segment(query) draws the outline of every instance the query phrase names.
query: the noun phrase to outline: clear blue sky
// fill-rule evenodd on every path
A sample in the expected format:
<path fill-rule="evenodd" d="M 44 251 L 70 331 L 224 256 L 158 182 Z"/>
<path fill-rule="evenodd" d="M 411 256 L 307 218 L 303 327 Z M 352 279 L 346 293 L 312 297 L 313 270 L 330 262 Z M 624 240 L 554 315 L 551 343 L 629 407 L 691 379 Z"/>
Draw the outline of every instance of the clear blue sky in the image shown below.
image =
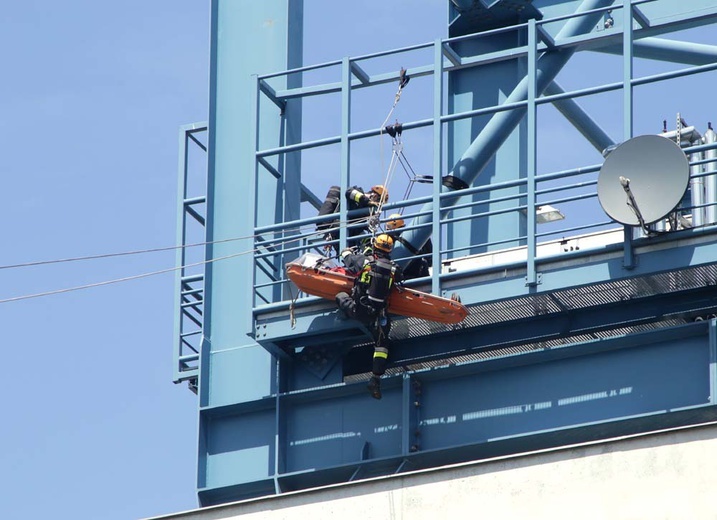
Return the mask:
<path fill-rule="evenodd" d="M 128 0 L 118 3 L 83 0 L 24 0 L 5 4 L 0 15 L 0 42 L 3 79 L 0 83 L 0 175 L 3 198 L 1 265 L 172 246 L 175 240 L 178 137 L 179 125 L 208 119 L 209 0 Z M 172 384 L 174 274 L 165 274 L 129 282 L 0 305 L 0 329 L 3 333 L 2 425 L 0 439 L 0 519 L 135 519 L 196 508 L 197 400 L 188 389 Z M 361 2 L 306 0 L 305 63 L 317 63 L 445 37 L 447 0 L 373 0 Z M 44 266 L 0 270 L 0 299 L 88 284 L 174 267 L 174 251 Z M 655 131 L 665 117 L 671 123 L 683 97 L 667 95 L 665 111 L 644 124 Z M 616 112 L 608 106 L 599 119 L 614 122 Z M 388 99 L 376 112 L 383 117 L 393 100 Z M 403 112 L 402 121 L 424 117 Z"/>
<path fill-rule="evenodd" d="M 0 138 L 3 212 L 1 265 L 174 245 L 178 127 L 187 122 L 207 120 L 208 3 L 201 0 L 166 0 L 113 2 L 29 0 L 5 3 L 0 16 L 0 43 L 2 62 Z M 0 519 L 128 519 L 195 507 L 196 399 L 186 388 L 172 385 L 173 274 L 167 274 L 132 282 L 13 303 L 0 304 L 0 328 L 3 332 L 2 426 L 0 436 Z M 96 282 L 173 267 L 175 255 L 171 252 L 0 271 L 0 299 Z"/>

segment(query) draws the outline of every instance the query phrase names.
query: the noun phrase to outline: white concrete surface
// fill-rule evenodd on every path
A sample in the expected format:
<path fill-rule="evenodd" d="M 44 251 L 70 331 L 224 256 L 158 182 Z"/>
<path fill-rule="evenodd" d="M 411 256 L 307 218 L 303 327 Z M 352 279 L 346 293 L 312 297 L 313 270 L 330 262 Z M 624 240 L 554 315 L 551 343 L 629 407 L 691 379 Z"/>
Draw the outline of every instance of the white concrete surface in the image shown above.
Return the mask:
<path fill-rule="evenodd" d="M 717 519 L 717 422 L 706 425 L 650 434 L 633 436 L 543 452 L 470 463 L 400 475 L 246 501 L 155 518 L 177 520 L 254 520 L 309 519 L 414 520 L 463 519 L 600 520 Z"/>

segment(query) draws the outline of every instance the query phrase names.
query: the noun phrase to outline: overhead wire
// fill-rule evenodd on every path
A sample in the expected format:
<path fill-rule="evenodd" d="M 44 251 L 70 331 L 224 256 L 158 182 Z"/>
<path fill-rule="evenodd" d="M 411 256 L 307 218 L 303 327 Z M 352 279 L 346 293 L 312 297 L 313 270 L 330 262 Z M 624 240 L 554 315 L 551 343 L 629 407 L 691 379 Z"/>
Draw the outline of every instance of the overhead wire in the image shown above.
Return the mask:
<path fill-rule="evenodd" d="M 239 237 L 214 241 L 146 249 L 141 250 L 66 258 L 6 265 L 0 265 L 0 270 L 90 260 L 172 250 L 194 247 L 247 239 L 257 239 L 261 235 L 250 235 L 252 236 Z M 163 270 L 73 287 L 3 299 L 0 299 L 0 304 L 63 293 L 122 282 L 134 280 L 196 266 L 203 265 L 217 261 L 231 258 L 245 254 L 256 252 L 258 248 L 227 256 L 186 265 L 177 266 Z M 401 68 L 399 75 L 399 86 L 394 98 L 393 104 L 380 128 L 380 136 L 382 136 L 384 128 L 394 111 L 400 99 L 403 89 L 409 80 L 406 69 Z M 401 160 L 402 150 L 396 154 L 396 144 L 394 136 L 394 150 L 384 186 L 389 185 L 397 163 Z M 380 214 L 386 198 L 386 190 L 384 190 L 379 201 L 375 214 Z M 335 227 L 347 227 L 364 219 L 364 216 L 345 223 L 339 221 Z M 272 246 L 281 245 L 299 240 L 293 237 L 283 241 L 272 243 Z M 381 143 L 381 158 L 383 170 L 383 156 Z M 375 226 L 371 226 L 373 235 L 375 233 Z M 325 234 L 324 230 L 315 234 Z M 286 232 L 292 230 L 280 230 Z M 401 162 L 405 170 L 405 165 Z"/>
<path fill-rule="evenodd" d="M 25 300 L 65 293 L 130 281 L 189 268 L 205 265 L 220 261 L 258 252 L 260 247 L 229 255 L 151 272 L 77 286 L 1 299 L 0 304 Z M 151 252 L 188 247 L 248 239 L 258 239 L 261 235 L 248 236 L 194 244 L 142 250 L 72 258 L 22 264 L 16 264 L 16 267 L 23 267 L 27 265 L 44 265 L 53 263 L 102 258 L 113 256 L 121 256 L 129 254 L 138 254 L 144 252 Z M 344 222 L 338 221 L 334 229 L 347 228 L 354 223 L 362 221 L 363 217 Z M 273 246 L 283 246 L 301 239 L 291 236 L 271 244 Z M 301 231 L 301 227 L 274 231 L 268 233 Z M 323 235 L 326 231 L 316 231 L 307 234 L 305 238 L 315 235 Z M 14 266 L 3 266 L 3 268 L 9 268 Z M 282 254 L 281 250 L 277 254 Z"/>
<path fill-rule="evenodd" d="M 0 265 L 0 270 L 39 266 L 100 259 L 141 254 L 167 251 L 218 244 L 242 240 L 258 239 L 261 235 L 248 235 L 243 236 L 211 241 L 197 242 L 195 243 L 161 247 L 101 254 L 73 257 L 17 263 L 13 264 Z M 361 221 L 365 217 L 360 217 L 348 221 L 344 224 L 338 221 L 338 227 L 347 227 Z M 288 232 L 301 231 L 301 227 L 279 230 L 282 232 Z"/>
<path fill-rule="evenodd" d="M 5 303 L 24 300 L 80 290 L 134 280 L 165 273 L 170 272 L 189 267 L 193 267 L 246 254 L 252 251 L 246 251 L 218 258 L 181 266 L 177 266 L 170 268 L 157 271 L 110 280 L 103 281 L 85 285 L 66 288 L 20 296 L 3 299 L 0 299 L 0 304 Z"/>
<path fill-rule="evenodd" d="M 0 265 L 0 270 L 46 265 L 79 261 L 91 260 L 139 254 L 165 251 L 202 246 L 221 243 L 254 238 L 253 236 L 246 236 L 219 240 L 180 245 L 120 252 L 66 258 L 47 260 L 27 262 L 15 264 Z"/>

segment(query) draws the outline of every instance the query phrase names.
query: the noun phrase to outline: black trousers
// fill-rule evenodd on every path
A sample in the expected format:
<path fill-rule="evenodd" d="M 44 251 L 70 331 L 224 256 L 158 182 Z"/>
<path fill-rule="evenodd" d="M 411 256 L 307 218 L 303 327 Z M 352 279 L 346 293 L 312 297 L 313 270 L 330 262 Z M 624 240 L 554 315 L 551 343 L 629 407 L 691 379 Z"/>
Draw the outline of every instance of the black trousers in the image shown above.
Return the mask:
<path fill-rule="evenodd" d="M 384 375 L 388 357 L 388 336 L 390 331 L 391 323 L 390 319 L 386 315 L 384 325 L 377 318 L 379 313 L 364 305 L 356 301 L 352 296 L 345 292 L 340 292 L 335 298 L 338 307 L 348 318 L 355 319 L 359 321 L 371 331 L 375 345 L 374 350 L 372 368 L 372 373 L 376 376 Z"/>

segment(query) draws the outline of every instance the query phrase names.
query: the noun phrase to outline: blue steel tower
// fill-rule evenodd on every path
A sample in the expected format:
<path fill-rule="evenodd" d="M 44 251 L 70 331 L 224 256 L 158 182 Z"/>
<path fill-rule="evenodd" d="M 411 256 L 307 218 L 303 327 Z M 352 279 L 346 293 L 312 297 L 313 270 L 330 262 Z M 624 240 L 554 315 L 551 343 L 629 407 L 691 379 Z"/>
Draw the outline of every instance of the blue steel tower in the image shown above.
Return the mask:
<path fill-rule="evenodd" d="M 320 64 L 302 64 L 303 2 L 296 0 L 262 2 L 214 0 L 211 5 L 210 111 L 208 124 L 187 125 L 180 133 L 180 181 L 178 241 L 182 245 L 199 232 L 207 243 L 203 267 L 192 269 L 187 252 L 178 252 L 175 382 L 188 381 L 199 402 L 198 495 L 203 506 L 454 463 L 714 420 L 717 413 L 717 340 L 715 332 L 717 269 L 717 138 L 706 121 L 692 128 L 678 116 L 663 133 L 681 146 L 691 162 L 689 195 L 668 219 L 644 231 L 611 222 L 599 208 L 596 186 L 604 152 L 640 133 L 659 133 L 636 118 L 658 107 L 642 106 L 642 94 L 688 77 L 714 83 L 717 47 L 662 37 L 717 20 L 714 1 L 624 0 L 451 0 L 447 6 L 449 37 L 411 47 Z M 471 313 L 459 327 L 397 317 L 391 333 L 390 366 L 382 400 L 374 401 L 365 392 L 373 344 L 363 326 L 340 317 L 333 302 L 298 295 L 284 272 L 285 263 L 308 251 L 322 252 L 323 237 L 315 232 L 323 190 L 334 183 L 343 190 L 362 181 L 352 167 L 356 146 L 387 137 L 381 128 L 356 129 L 352 123 L 358 111 L 351 100 L 361 91 L 398 83 L 399 70 L 386 70 L 386 56 L 400 59 L 417 52 L 426 62 L 408 68 L 412 82 L 427 86 L 432 116 L 403 123 L 404 133 L 424 128 L 432 136 L 432 194 L 389 202 L 385 214 L 402 211 L 408 224 L 404 236 L 416 249 L 432 238 L 432 275 L 410 283 L 435 294 L 458 294 Z M 304 123 L 324 116 L 310 111 L 307 100 L 338 95 L 339 133 L 304 139 Z M 547 121 L 556 115 L 571 128 L 561 146 L 581 151 L 555 163 L 541 155 Z M 603 56 L 610 68 L 579 86 L 562 85 L 560 73 L 585 54 Z M 196 196 L 188 190 L 193 148 L 207 154 L 207 193 Z M 304 167 L 311 150 L 333 152 L 335 176 L 318 180 Z M 579 216 L 540 226 L 546 207 Z M 591 108 L 610 105 L 609 129 L 591 115 Z M 672 65 L 657 72 L 641 64 L 651 60 Z M 690 90 L 709 107 L 709 88 Z M 406 261 L 412 252 L 399 245 L 394 258 Z M 342 228 L 338 244 L 346 246 L 347 231 Z M 347 222 L 347 209 L 342 205 L 338 219 Z"/>

